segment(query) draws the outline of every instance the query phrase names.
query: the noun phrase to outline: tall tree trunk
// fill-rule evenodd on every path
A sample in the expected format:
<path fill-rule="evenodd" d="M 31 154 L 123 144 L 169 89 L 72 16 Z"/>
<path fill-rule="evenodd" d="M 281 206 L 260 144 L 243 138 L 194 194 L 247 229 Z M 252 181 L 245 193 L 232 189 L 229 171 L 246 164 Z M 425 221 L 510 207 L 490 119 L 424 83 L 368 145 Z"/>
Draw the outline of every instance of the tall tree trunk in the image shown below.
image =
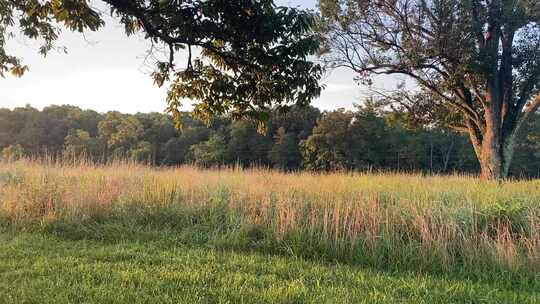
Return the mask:
<path fill-rule="evenodd" d="M 510 165 L 514 155 L 516 138 L 518 129 L 516 129 L 509 134 L 500 133 L 496 128 L 486 128 L 481 142 L 475 141 L 471 135 L 472 142 L 479 161 L 481 170 L 480 175 L 481 179 L 488 180 L 499 180 L 504 179 L 508 176 Z"/>
<path fill-rule="evenodd" d="M 492 141 L 488 141 L 490 142 L 483 143 L 481 149 L 481 154 L 479 157 L 479 161 L 481 169 L 480 175 L 481 179 L 488 180 L 499 180 L 505 177 L 503 167 L 503 162 L 501 152 L 502 152 L 498 145 Z"/>
<path fill-rule="evenodd" d="M 514 136 L 512 136 L 501 142 L 496 142 L 492 140 L 488 141 L 484 140 L 480 149 L 481 153 L 478 157 L 481 169 L 480 178 L 486 180 L 499 180 L 507 178 L 509 173 L 510 165 L 511 164 L 515 149 L 515 141 Z"/>
<path fill-rule="evenodd" d="M 498 111 L 492 111 L 492 109 L 486 109 L 485 117 L 486 125 L 481 143 L 481 147 L 480 151 L 479 160 L 481 168 L 481 178 L 498 180 L 504 177 L 503 174 L 503 153 L 502 149 L 503 145 L 503 139 L 500 130 Z"/>

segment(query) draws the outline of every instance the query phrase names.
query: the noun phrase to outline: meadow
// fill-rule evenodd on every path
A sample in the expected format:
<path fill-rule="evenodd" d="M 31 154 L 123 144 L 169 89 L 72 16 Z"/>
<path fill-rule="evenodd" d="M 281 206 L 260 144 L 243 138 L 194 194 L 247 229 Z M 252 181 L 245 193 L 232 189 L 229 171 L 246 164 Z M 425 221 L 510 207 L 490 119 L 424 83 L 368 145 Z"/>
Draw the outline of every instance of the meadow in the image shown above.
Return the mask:
<path fill-rule="evenodd" d="M 229 168 L 201 170 L 193 167 L 157 168 L 120 162 L 104 166 L 83 163 L 61 164 L 24 160 L 0 163 L 0 299 L 5 303 L 404 303 L 540 303 L 540 181 L 486 182 L 471 176 L 429 176 L 389 173 L 284 173 L 273 170 Z"/>

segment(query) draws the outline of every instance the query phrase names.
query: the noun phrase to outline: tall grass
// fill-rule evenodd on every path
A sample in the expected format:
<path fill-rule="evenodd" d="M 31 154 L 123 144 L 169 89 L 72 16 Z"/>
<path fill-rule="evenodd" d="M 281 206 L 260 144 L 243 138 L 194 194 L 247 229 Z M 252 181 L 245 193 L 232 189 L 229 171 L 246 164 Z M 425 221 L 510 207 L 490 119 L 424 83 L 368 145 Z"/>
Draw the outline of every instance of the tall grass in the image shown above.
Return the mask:
<path fill-rule="evenodd" d="M 191 167 L 171 168 L 155 168 L 120 162 L 104 166 L 95 166 L 85 162 L 68 165 L 41 163 L 36 161 L 0 162 L 0 224 L 6 229 L 35 230 L 56 230 L 71 226 L 94 227 L 109 223 L 145 227 L 172 232 L 195 226 L 203 230 L 203 238 L 213 238 L 214 244 L 245 249 L 260 249 L 298 256 L 338 260 L 393 269 L 408 268 L 424 271 L 446 271 L 461 269 L 476 271 L 493 270 L 516 274 L 534 274 L 540 271 L 540 181 L 487 182 L 466 176 L 428 176 L 397 174 L 318 174 L 305 172 L 287 174 L 265 169 L 238 169 L 202 170 Z M 83 234 L 94 237 L 97 230 L 83 230 Z"/>

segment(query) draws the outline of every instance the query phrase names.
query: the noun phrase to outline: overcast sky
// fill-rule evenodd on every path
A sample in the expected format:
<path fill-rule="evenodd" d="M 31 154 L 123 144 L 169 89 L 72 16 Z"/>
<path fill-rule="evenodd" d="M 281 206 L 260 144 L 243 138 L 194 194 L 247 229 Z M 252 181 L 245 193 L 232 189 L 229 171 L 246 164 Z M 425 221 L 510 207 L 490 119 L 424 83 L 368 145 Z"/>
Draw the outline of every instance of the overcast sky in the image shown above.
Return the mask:
<path fill-rule="evenodd" d="M 149 76 L 151 69 L 151 62 L 145 64 L 145 53 L 149 44 L 140 37 L 126 37 L 120 25 L 111 18 L 106 18 L 106 26 L 97 32 L 83 35 L 71 33 L 64 31 L 58 44 L 68 47 L 68 54 L 52 52 L 45 59 L 37 53 L 37 45 L 28 40 L 16 39 L 8 43 L 8 49 L 13 53 L 23 58 L 25 64 L 30 65 L 30 70 L 21 78 L 8 77 L 0 80 L 0 107 L 12 108 L 29 104 L 40 109 L 50 104 L 71 104 L 86 109 L 92 109 L 102 112 L 116 110 L 127 113 L 158 111 L 164 112 L 166 88 L 159 88 L 154 86 Z M 352 108 L 353 103 L 359 103 L 367 90 L 354 83 L 352 72 L 345 70 L 338 70 L 325 77 L 326 88 L 319 99 L 313 104 L 321 109 Z M 277 0 L 277 4 L 315 8 L 317 0 Z"/>

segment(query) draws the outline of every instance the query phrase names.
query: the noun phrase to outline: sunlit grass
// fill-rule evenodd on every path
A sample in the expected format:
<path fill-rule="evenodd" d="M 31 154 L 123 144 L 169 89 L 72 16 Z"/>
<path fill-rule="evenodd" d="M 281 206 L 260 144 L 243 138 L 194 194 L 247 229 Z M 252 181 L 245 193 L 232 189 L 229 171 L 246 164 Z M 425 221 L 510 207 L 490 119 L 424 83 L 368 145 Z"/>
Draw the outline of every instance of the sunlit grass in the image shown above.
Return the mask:
<path fill-rule="evenodd" d="M 171 235 L 156 234 L 153 240 L 142 241 L 134 239 L 111 242 L 91 240 L 68 240 L 56 237 L 22 233 L 12 234 L 0 234 L 0 300 L 6 304 L 33 303 L 127 303 L 258 303 L 380 303 L 384 304 L 405 303 L 417 304 L 452 303 L 536 303 L 540 300 L 537 285 L 516 284 L 503 277 L 498 281 L 480 281 L 463 278 L 451 278 L 435 275 L 410 272 L 396 272 L 382 271 L 342 264 L 332 264 L 256 252 L 242 252 L 184 245 Z"/>
<path fill-rule="evenodd" d="M 520 286 L 539 287 L 540 253 L 540 181 L 485 182 L 469 176 L 429 176 L 398 174 L 317 174 L 305 172 L 287 174 L 265 169 L 238 169 L 202 170 L 192 167 L 170 168 L 154 168 L 125 163 L 117 163 L 106 166 L 94 166 L 89 164 L 57 165 L 26 161 L 0 164 L 0 222 L 6 233 L 44 233 L 72 242 L 90 241 L 111 244 L 121 241 L 138 242 L 161 241 L 173 246 L 202 246 L 211 250 L 226 250 L 277 255 L 297 259 L 322 262 L 335 262 L 399 273 L 437 274 L 466 277 L 477 280 L 498 280 L 501 286 Z"/>

